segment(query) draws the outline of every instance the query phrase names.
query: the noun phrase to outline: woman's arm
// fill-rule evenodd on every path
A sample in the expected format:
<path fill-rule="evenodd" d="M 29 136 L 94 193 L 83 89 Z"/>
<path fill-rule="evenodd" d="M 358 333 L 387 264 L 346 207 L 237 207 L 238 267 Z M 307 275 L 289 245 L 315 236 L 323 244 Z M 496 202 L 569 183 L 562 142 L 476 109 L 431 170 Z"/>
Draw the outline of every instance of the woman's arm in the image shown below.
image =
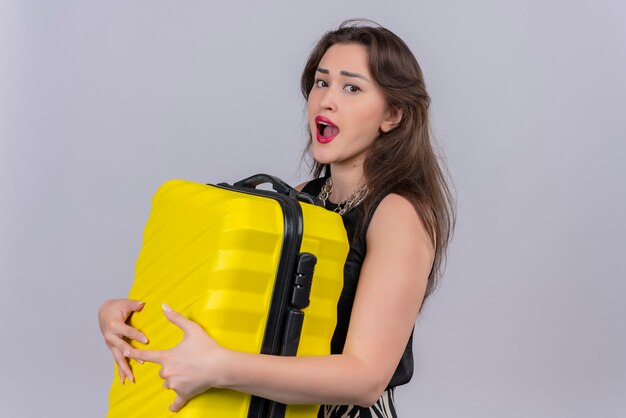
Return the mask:
<path fill-rule="evenodd" d="M 205 334 L 198 325 L 173 312 L 165 312 L 169 319 L 185 330 L 185 337 L 180 345 L 170 350 L 155 352 L 136 350 L 124 353 L 134 358 L 162 363 L 161 376 L 166 379 L 166 386 L 176 391 L 178 396 L 171 409 L 177 410 L 191 397 L 211 387 L 229 388 L 285 403 L 307 403 L 371 405 L 377 400 L 388 384 L 404 351 L 422 302 L 434 254 L 429 238 L 412 204 L 400 195 L 389 195 L 381 202 L 372 219 L 367 234 L 367 253 L 362 267 L 343 354 L 329 356 L 287 357 L 242 353 L 221 348 Z"/>

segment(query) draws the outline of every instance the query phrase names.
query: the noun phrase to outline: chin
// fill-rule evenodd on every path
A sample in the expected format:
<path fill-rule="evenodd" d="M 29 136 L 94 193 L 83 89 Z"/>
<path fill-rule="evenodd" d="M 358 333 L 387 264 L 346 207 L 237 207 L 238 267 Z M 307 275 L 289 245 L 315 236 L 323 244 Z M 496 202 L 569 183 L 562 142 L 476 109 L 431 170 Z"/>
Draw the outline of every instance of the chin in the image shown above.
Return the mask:
<path fill-rule="evenodd" d="M 319 157 L 313 154 L 312 153 L 312 157 L 315 162 L 319 164 L 329 165 L 334 162 L 334 159 L 328 157 L 320 156 Z"/>
<path fill-rule="evenodd" d="M 325 150 L 320 149 L 319 144 L 313 142 L 310 148 L 310 154 L 314 161 L 320 164 L 329 164 L 334 162 L 333 155 Z"/>

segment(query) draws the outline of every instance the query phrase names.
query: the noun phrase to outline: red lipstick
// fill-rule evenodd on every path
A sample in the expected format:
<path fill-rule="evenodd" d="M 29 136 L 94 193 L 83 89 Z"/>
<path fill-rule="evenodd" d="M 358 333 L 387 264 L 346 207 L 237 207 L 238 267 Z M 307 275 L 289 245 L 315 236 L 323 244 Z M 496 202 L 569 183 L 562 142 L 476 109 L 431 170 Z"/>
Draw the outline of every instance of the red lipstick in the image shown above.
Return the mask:
<path fill-rule="evenodd" d="M 315 120 L 317 129 L 316 130 L 316 138 L 319 143 L 325 144 L 331 142 L 339 133 L 339 128 L 329 119 L 323 116 L 316 116 Z"/>

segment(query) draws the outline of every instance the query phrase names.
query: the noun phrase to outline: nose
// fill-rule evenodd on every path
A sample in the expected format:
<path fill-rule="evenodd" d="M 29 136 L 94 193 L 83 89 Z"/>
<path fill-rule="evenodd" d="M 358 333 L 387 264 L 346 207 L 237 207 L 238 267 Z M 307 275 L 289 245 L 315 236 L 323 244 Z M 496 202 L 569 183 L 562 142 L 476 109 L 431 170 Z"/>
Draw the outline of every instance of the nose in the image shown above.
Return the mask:
<path fill-rule="evenodd" d="M 320 102 L 320 107 L 325 110 L 333 111 L 336 110 L 336 99 L 332 88 L 330 87 L 325 89 L 324 88 Z"/>

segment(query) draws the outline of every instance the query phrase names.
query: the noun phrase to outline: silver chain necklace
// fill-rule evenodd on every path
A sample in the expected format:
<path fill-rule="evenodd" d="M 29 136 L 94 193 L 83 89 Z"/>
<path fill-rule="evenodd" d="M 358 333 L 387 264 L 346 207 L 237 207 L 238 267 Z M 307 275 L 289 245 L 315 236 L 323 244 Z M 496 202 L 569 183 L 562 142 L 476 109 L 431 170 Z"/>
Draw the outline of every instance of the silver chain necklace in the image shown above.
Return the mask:
<path fill-rule="evenodd" d="M 354 191 L 348 198 L 340 202 L 334 210 L 336 212 L 340 215 L 343 215 L 357 206 L 366 198 L 369 193 L 369 187 L 365 184 L 354 190 Z M 318 197 L 322 202 L 325 208 L 326 202 L 333 189 L 332 179 L 328 177 L 319 194 Z"/>

